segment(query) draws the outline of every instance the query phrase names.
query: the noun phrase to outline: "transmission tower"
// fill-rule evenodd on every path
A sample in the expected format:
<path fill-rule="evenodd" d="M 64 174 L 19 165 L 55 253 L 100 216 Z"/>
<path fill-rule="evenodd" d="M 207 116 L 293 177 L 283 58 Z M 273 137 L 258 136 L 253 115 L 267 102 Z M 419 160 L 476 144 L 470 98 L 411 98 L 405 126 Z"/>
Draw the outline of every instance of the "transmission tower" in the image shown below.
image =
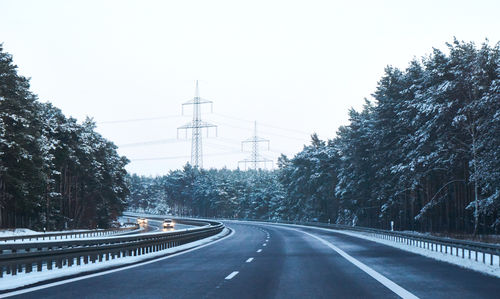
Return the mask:
<path fill-rule="evenodd" d="M 211 104 L 211 109 L 213 112 L 213 102 L 202 98 L 199 95 L 198 81 L 196 81 L 195 95 L 193 99 L 182 104 L 182 114 L 184 114 L 184 105 L 193 105 L 193 117 L 192 121 L 183 126 L 177 128 L 177 136 L 179 139 L 179 130 L 185 130 L 187 139 L 187 132 L 190 128 L 192 131 L 191 158 L 191 164 L 196 167 L 202 168 L 203 166 L 202 134 L 202 129 L 207 127 L 207 138 L 208 136 L 208 130 L 212 127 L 216 129 L 216 136 L 217 134 L 217 125 L 212 124 L 201 120 L 201 104 Z"/>
<path fill-rule="evenodd" d="M 268 151 L 270 146 L 270 142 L 268 139 L 264 139 L 257 136 L 257 123 L 255 120 L 254 125 L 254 136 L 246 140 L 242 141 L 242 151 L 244 151 L 244 146 L 247 142 L 252 144 L 252 149 L 250 157 L 245 159 L 238 162 L 238 168 L 240 163 L 244 163 L 246 170 L 248 162 L 252 168 L 257 170 L 259 163 L 263 163 L 265 169 L 267 162 L 271 162 L 271 165 L 273 165 L 273 160 L 268 159 L 259 154 L 259 143 L 267 143 Z"/>

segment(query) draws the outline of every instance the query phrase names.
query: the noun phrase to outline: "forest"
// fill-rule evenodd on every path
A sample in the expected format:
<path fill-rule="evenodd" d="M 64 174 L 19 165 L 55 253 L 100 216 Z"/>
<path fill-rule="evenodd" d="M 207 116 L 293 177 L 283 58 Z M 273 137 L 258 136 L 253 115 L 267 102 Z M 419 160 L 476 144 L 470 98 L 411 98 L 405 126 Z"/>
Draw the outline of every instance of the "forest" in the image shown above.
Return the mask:
<path fill-rule="evenodd" d="M 129 162 L 126 158 L 118 155 L 116 151 L 117 147 L 95 131 L 95 124 L 90 118 L 79 124 L 74 118 L 68 118 L 57 108 L 48 103 L 41 103 L 35 94 L 30 91 L 29 79 L 17 74 L 17 67 L 13 62 L 12 54 L 5 53 L 0 43 L 0 227 L 5 228 L 23 227 L 40 230 L 56 230 L 68 228 L 106 228 L 125 209 L 127 190 L 125 165 Z"/>
<path fill-rule="evenodd" d="M 328 140 L 320 140 L 316 134 L 312 134 L 311 143 L 293 157 L 280 156 L 277 170 L 270 171 L 260 170 L 197 169 L 188 165 L 167 175 L 153 178 L 130 175 L 127 180 L 130 191 L 128 202 L 130 210 L 208 217 L 225 217 L 245 219 L 297 220 L 318 221 L 388 229 L 390 221 L 394 221 L 395 229 L 428 232 L 469 233 L 475 234 L 500 233 L 500 44 L 490 45 L 487 40 L 479 46 L 472 42 L 459 41 L 455 39 L 445 51 L 435 49 L 425 57 L 411 61 L 405 70 L 387 66 L 370 100 L 366 100 L 362 111 L 349 110 L 349 124 L 339 128 L 336 135 Z"/>

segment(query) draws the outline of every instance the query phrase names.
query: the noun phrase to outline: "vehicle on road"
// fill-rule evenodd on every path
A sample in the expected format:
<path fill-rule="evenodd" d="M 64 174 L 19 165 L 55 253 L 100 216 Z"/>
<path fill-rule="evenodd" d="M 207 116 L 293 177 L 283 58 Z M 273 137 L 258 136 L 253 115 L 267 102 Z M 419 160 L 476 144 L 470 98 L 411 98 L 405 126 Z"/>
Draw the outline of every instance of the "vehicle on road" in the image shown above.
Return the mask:
<path fill-rule="evenodd" d="M 137 222 L 140 226 L 141 224 L 145 225 L 149 222 L 148 221 L 146 218 L 144 218 L 140 217 L 142 218 L 137 218 Z"/>
<path fill-rule="evenodd" d="M 173 220 L 171 219 L 164 219 L 163 224 L 163 228 L 174 228 L 175 224 Z"/>

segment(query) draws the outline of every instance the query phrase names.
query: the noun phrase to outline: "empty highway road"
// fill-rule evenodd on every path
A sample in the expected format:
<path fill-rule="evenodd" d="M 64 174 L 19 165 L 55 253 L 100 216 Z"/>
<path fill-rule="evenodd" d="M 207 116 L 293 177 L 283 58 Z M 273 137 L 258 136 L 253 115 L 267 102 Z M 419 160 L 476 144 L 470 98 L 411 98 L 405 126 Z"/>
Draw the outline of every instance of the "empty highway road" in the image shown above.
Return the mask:
<path fill-rule="evenodd" d="M 314 229 L 229 221 L 224 224 L 234 231 L 231 235 L 213 244 L 159 261 L 119 271 L 20 294 L 18 298 L 239 298 L 416 298 L 497 298 L 500 293 L 500 279 L 488 276 L 428 258 L 369 241 L 333 232 L 328 232 Z"/>

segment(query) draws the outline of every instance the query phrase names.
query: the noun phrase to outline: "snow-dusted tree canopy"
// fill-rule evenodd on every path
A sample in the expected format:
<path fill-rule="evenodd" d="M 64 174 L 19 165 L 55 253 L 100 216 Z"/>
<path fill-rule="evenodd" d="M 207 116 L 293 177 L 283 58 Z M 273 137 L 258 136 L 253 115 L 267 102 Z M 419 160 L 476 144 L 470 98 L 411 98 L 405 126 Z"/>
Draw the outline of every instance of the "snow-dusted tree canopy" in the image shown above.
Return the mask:
<path fill-rule="evenodd" d="M 446 53 L 436 49 L 424 59 L 412 61 L 405 71 L 388 66 L 373 95 L 374 101 L 367 101 L 362 111 L 349 111 L 350 123 L 340 128 L 335 138 L 323 142 L 313 135 L 312 142 L 292 158 L 281 156 L 278 170 L 272 172 L 261 171 L 199 170 L 188 167 L 157 179 L 132 177 L 130 204 L 132 208 L 153 209 L 162 201 L 175 212 L 208 216 L 309 220 L 387 228 L 393 220 L 397 229 L 406 230 L 497 233 L 500 229 L 500 45 L 490 46 L 488 42 L 478 47 L 473 43 L 455 41 L 450 44 Z M 149 194 L 153 187 L 164 191 L 152 201 Z"/>
<path fill-rule="evenodd" d="M 172 171 L 168 175 L 154 178 L 133 175 L 128 178 L 131 193 L 128 198 L 129 208 L 134 211 L 157 213 L 170 213 L 180 215 L 210 217 L 249 218 L 256 219 L 281 219 L 281 206 L 284 193 L 278 181 L 277 172 L 261 171 L 244 171 L 223 169 L 219 170 L 213 169 L 207 170 L 195 168 L 188 164 L 181 170 Z"/>
<path fill-rule="evenodd" d="M 128 163 L 127 159 L 117 154 L 115 145 L 96 133 L 94 123 L 89 118 L 82 124 L 78 124 L 75 119 L 65 117 L 60 110 L 48 104 L 38 102 L 36 95 L 30 92 L 28 79 L 18 75 L 10 54 L 4 52 L 0 43 L 0 226 L 5 227 L 22 227 L 54 229 L 84 227 L 106 227 L 113 218 L 120 214 L 123 209 L 128 191 L 125 181 L 126 172 L 124 166 Z"/>

